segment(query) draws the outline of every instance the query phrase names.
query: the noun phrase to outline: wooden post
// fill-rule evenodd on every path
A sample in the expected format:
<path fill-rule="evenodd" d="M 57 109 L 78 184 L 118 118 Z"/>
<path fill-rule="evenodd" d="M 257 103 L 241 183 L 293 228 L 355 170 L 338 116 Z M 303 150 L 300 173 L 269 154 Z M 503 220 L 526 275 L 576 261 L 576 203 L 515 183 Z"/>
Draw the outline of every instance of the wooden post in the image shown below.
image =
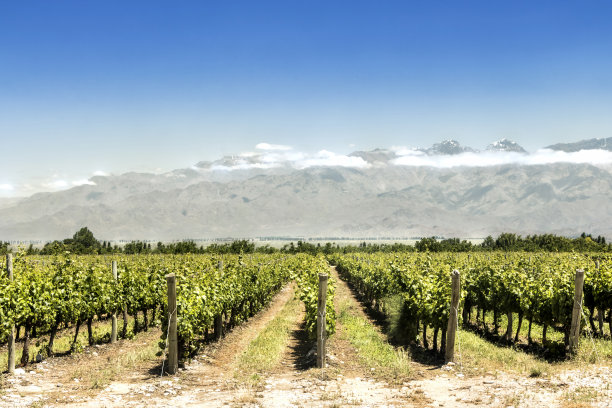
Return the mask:
<path fill-rule="evenodd" d="M 461 288 L 460 281 L 460 274 L 458 270 L 454 270 L 451 275 L 452 281 L 451 306 L 450 307 L 448 323 L 446 335 L 446 339 L 445 362 L 454 362 L 454 353 L 457 327 L 458 323 L 458 310 L 460 298 L 460 292 Z"/>
<path fill-rule="evenodd" d="M 575 292 L 573 309 L 572 314 L 572 318 L 569 341 L 569 349 L 571 353 L 575 353 L 578 347 L 580 334 L 583 291 L 584 275 L 584 270 L 576 270 L 575 279 Z"/>
<path fill-rule="evenodd" d="M 168 319 L 168 336 L 167 340 L 168 344 L 168 374 L 176 374 L 178 367 L 178 349 L 177 326 L 176 294 L 176 282 L 175 273 L 166 275 L 167 283 L 168 309 L 169 316 Z"/>
<path fill-rule="evenodd" d="M 117 340 L 117 315 L 114 311 L 111 318 L 112 320 L 111 337 L 110 342 L 114 344 Z M 113 278 L 116 284 L 118 278 L 117 271 L 117 261 L 113 260 L 112 263 L 112 272 Z"/>
<path fill-rule="evenodd" d="M 326 300 L 328 279 L 328 275 L 324 274 L 319 274 L 318 310 L 317 315 L 317 363 L 316 361 L 317 368 L 325 368 L 326 346 L 326 339 L 327 335 L 326 330 Z"/>
<path fill-rule="evenodd" d="M 15 328 L 12 324 L 9 330 L 8 341 L 8 373 L 12 375 L 15 370 Z M 7 271 L 9 280 L 13 282 L 13 261 L 12 254 L 7 254 L 6 257 Z"/>

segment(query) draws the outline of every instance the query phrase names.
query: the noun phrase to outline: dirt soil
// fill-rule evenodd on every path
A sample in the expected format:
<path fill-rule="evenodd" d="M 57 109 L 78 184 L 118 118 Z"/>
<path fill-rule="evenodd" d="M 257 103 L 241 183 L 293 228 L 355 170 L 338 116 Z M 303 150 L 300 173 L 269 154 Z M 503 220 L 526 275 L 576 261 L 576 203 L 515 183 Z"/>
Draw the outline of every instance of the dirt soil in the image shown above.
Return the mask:
<path fill-rule="evenodd" d="M 338 335 L 329 341 L 328 358 L 329 366 L 323 370 L 314 368 L 313 343 L 307 339 L 301 323 L 302 315 L 297 321 L 280 363 L 276 368 L 252 381 L 246 381 L 237 374 L 236 358 L 274 317 L 294 294 L 295 285 L 288 285 L 274 298 L 269 307 L 229 333 L 220 341 L 208 345 L 174 377 L 161 376 L 161 357 L 133 363 L 129 368 L 116 369 L 115 359 L 126 358 L 158 342 L 161 333 L 157 330 L 141 333 L 132 340 L 121 341 L 115 344 L 89 347 L 82 353 L 72 356 L 52 358 L 21 370 L 12 378 L 3 375 L 0 386 L 0 407 L 306 407 L 471 407 L 475 406 L 498 407 L 612 407 L 612 370 L 608 367 L 594 366 L 588 372 L 570 371 L 544 378 L 530 378 L 502 373 L 485 373 L 480 376 L 464 375 L 460 365 L 433 366 L 412 362 L 413 377 L 399 383 L 389 383 L 361 364 L 355 347 Z M 115 369 L 111 381 L 93 387 L 90 379 L 93 374 Z M 357 303 L 346 283 L 339 279 L 335 299 L 348 298 Z"/>

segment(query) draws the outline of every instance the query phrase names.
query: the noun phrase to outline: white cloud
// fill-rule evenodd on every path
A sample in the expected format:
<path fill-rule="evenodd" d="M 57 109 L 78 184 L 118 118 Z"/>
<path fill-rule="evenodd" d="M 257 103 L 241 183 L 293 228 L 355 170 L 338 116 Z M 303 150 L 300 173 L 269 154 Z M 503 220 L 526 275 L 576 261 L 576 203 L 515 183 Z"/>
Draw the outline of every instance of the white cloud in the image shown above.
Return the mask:
<path fill-rule="evenodd" d="M 561 162 L 576 163 L 587 163 L 597 165 L 608 164 L 612 163 L 612 152 L 610 151 L 597 149 L 595 150 L 584 150 L 569 153 L 560 151 L 555 151 L 547 149 L 541 149 L 534 154 L 529 156 L 525 164 L 545 164 Z"/>
<path fill-rule="evenodd" d="M 46 182 L 41 184 L 42 190 L 50 190 L 54 191 L 67 189 L 73 187 L 84 185 L 96 185 L 93 181 L 86 179 L 82 179 L 74 180 L 69 182 L 63 179 L 53 180 L 54 181 Z M 41 190 L 36 188 L 35 188 L 35 190 Z"/>
<path fill-rule="evenodd" d="M 355 157 L 343 155 L 339 155 L 326 150 L 321 150 L 313 157 L 304 159 L 295 163 L 297 168 L 305 168 L 315 166 L 335 166 L 346 167 L 365 168 L 370 167 L 370 164 L 360 157 Z"/>
<path fill-rule="evenodd" d="M 227 171 L 237 170 L 260 169 L 268 169 L 281 166 L 279 163 L 252 163 L 244 161 L 237 161 L 236 163 L 230 166 L 224 165 L 214 165 L 210 167 L 210 170 L 215 171 Z"/>
<path fill-rule="evenodd" d="M 61 189 L 69 187 L 69 183 L 67 181 L 63 180 L 56 180 L 47 183 L 43 183 L 43 187 L 47 188 L 48 189 Z"/>
<path fill-rule="evenodd" d="M 0 184 L 0 191 L 12 191 L 14 190 L 14 186 L 12 184 L 4 183 L 5 184 Z"/>
<path fill-rule="evenodd" d="M 422 152 L 412 149 L 397 149 L 396 153 L 399 157 L 391 161 L 391 164 L 407 166 L 426 166 L 442 168 L 458 167 L 462 166 L 469 167 L 481 167 L 508 164 L 535 165 L 558 163 L 581 163 L 597 165 L 612 164 L 612 152 L 603 150 L 585 150 L 570 153 L 546 149 L 542 149 L 530 154 L 511 152 L 491 152 L 487 151 L 475 153 L 470 152 L 452 155 L 428 156 Z"/>
<path fill-rule="evenodd" d="M 209 170 L 214 171 L 226 171 L 256 169 L 268 169 L 282 167 L 289 167 L 301 169 L 314 166 L 332 166 L 353 167 L 362 168 L 371 166 L 360 157 L 353 157 L 342 155 L 326 150 L 322 150 L 315 154 L 308 154 L 288 148 L 284 150 L 278 149 L 269 149 L 262 152 L 248 152 L 235 156 L 226 158 L 223 164 L 212 165 Z M 257 146 L 259 148 L 261 144 Z"/>
<path fill-rule="evenodd" d="M 425 154 L 424 152 L 416 149 L 416 148 L 401 146 L 391 146 L 390 151 L 394 152 L 396 155 L 401 156 L 411 155 L 420 156 L 424 156 Z"/>
<path fill-rule="evenodd" d="M 80 180 L 72 181 L 72 183 L 70 183 L 74 186 L 89 185 L 96 185 L 96 183 L 90 180 L 86 179 L 82 179 Z"/>
<path fill-rule="evenodd" d="M 292 150 L 292 146 L 273 144 L 271 144 L 263 142 L 256 145 L 255 148 L 259 150 L 278 151 L 285 151 Z"/>
<path fill-rule="evenodd" d="M 249 158 L 250 157 L 255 157 L 261 154 L 257 152 L 244 152 L 239 155 L 241 157 Z"/>
<path fill-rule="evenodd" d="M 109 174 L 101 170 L 100 170 L 93 172 L 93 176 L 108 176 Z"/>

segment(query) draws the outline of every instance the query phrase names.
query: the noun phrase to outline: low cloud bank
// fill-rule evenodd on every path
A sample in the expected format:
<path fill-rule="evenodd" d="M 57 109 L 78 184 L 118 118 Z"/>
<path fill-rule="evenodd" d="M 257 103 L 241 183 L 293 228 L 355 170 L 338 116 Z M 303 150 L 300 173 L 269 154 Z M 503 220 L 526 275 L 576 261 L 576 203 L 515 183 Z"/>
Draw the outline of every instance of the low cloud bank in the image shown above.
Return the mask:
<path fill-rule="evenodd" d="M 8 183 L 0 184 L 0 197 L 22 197 L 41 192 L 54 192 L 68 189 L 74 187 L 85 185 L 96 185 L 96 183 L 90 179 L 86 178 L 83 178 L 72 180 L 67 179 L 56 174 L 45 179 L 41 179 L 33 180 L 29 183 L 19 184 L 10 184 Z M 107 172 L 97 171 L 92 174 L 92 176 L 108 176 Z"/>
<path fill-rule="evenodd" d="M 319 166 L 361 168 L 396 166 L 425 166 L 437 168 L 470 167 L 480 167 L 513 164 L 520 165 L 542 165 L 562 163 L 589 164 L 612 169 L 612 151 L 598 149 L 584 150 L 576 152 L 569 152 L 541 149 L 533 153 L 524 153 L 497 151 L 467 152 L 453 155 L 429 155 L 421 150 L 404 147 L 393 147 L 387 150 L 378 150 L 370 152 L 360 152 L 354 155 L 339 154 L 325 149 L 314 153 L 306 153 L 297 151 L 290 146 L 262 142 L 256 145 L 254 151 L 245 152 L 238 155 L 225 157 L 204 167 L 192 167 L 193 169 L 204 172 L 211 171 L 226 171 L 283 168 L 302 169 Z M 0 184 L 0 197 L 11 197 L 26 196 L 39 192 L 53 192 L 83 185 L 96 185 L 90 178 L 69 179 L 65 176 L 55 174 L 45 179 L 32 180 L 28 183 L 11 183 L 11 180 L 3 180 Z M 105 171 L 96 171 L 91 176 L 110 176 Z"/>
<path fill-rule="evenodd" d="M 339 154 L 326 150 L 322 150 L 314 154 L 309 154 L 293 150 L 291 146 L 277 145 L 273 145 L 266 143 L 260 143 L 256 146 L 257 152 L 245 152 L 235 156 L 227 157 L 211 165 L 207 170 L 216 171 L 249 170 L 250 169 L 268 169 L 286 166 L 298 169 L 302 169 L 315 166 L 333 166 L 363 168 L 371 167 L 363 158 Z"/>
<path fill-rule="evenodd" d="M 447 155 L 429 156 L 418 150 L 399 148 L 395 152 L 398 157 L 389 162 L 394 165 L 413 166 L 427 166 L 440 168 L 465 167 L 482 167 L 508 164 L 529 165 L 540 165 L 558 163 L 568 163 L 602 165 L 612 164 L 612 152 L 604 150 L 584 150 L 576 152 L 567 152 L 542 149 L 530 154 L 510 152 L 468 152 L 455 155 Z"/>
<path fill-rule="evenodd" d="M 583 163 L 597 165 L 612 165 L 612 152 L 605 150 L 584 150 L 576 152 L 566 152 L 547 149 L 541 149 L 533 153 L 526 153 L 495 151 L 467 152 L 451 155 L 429 155 L 421 150 L 404 147 L 393 147 L 388 150 L 377 150 L 377 160 L 367 161 L 367 152 L 363 156 L 338 154 L 327 150 L 322 150 L 314 154 L 309 154 L 296 151 L 289 146 L 261 143 L 256 146 L 257 151 L 246 152 L 236 156 L 227 157 L 211 165 L 207 170 L 218 171 L 224 171 L 258 169 L 268 169 L 282 167 L 288 167 L 299 169 L 317 166 L 332 166 L 361 168 L 378 167 L 387 165 L 408 166 L 425 166 L 439 168 L 466 167 L 480 167 L 510 164 L 525 165 L 541 165 L 557 163 Z M 381 162 L 380 157 L 381 151 L 386 159 Z"/>

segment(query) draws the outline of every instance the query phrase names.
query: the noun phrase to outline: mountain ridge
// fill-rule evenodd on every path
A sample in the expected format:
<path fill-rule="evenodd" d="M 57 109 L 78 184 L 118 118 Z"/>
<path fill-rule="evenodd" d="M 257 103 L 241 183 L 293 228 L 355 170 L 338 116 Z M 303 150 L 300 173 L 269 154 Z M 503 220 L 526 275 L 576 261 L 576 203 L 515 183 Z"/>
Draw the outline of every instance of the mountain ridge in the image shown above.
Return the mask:
<path fill-rule="evenodd" d="M 577 152 L 583 150 L 593 150 L 597 149 L 602 150 L 612 151 L 612 137 L 607 138 L 599 138 L 587 139 L 576 142 L 568 143 L 559 143 L 548 146 L 545 148 L 557 151 L 570 152 Z"/>
<path fill-rule="evenodd" d="M 559 163 L 533 166 L 506 165 L 477 168 L 445 169 L 403 166 L 391 166 L 380 168 L 314 167 L 282 173 L 257 174 L 249 178 L 224 181 L 179 178 L 178 184 L 159 182 L 167 176 L 145 177 L 133 175 L 108 177 L 104 183 L 80 186 L 63 192 L 42 194 L 19 202 L 16 206 L 0 209 L 0 240 L 47 240 L 64 238 L 83 226 L 87 226 L 102 240 L 207 238 L 273 236 L 343 236 L 359 238 L 365 236 L 485 236 L 505 232 L 576 235 L 583 231 L 604 235 L 612 233 L 612 211 L 607 203 L 612 186 L 612 175 L 606 170 L 586 164 Z"/>
<path fill-rule="evenodd" d="M 138 173 L 92 177 L 89 183 L 61 191 L 37 193 L 29 197 L 0 200 L 0 240 L 48 240 L 65 238 L 82 226 L 87 226 L 104 240 L 211 238 L 271 236 L 341 236 L 357 238 L 367 236 L 419 236 L 482 237 L 503 232 L 514 232 L 522 234 L 551 233 L 573 236 L 585 231 L 600 235 L 612 235 L 612 206 L 610 200 L 612 177 L 610 163 L 597 165 L 581 162 L 548 162 L 548 155 L 541 162 L 526 160 L 532 156 L 516 143 L 503 138 L 480 152 L 450 139 L 425 149 L 381 148 L 339 156 L 325 150 L 310 158 L 295 152 L 264 151 L 231 156 L 160 174 Z M 572 143 L 572 149 L 587 146 L 601 147 L 601 138 Z M 488 161 L 481 165 L 476 162 L 481 153 Z"/>

